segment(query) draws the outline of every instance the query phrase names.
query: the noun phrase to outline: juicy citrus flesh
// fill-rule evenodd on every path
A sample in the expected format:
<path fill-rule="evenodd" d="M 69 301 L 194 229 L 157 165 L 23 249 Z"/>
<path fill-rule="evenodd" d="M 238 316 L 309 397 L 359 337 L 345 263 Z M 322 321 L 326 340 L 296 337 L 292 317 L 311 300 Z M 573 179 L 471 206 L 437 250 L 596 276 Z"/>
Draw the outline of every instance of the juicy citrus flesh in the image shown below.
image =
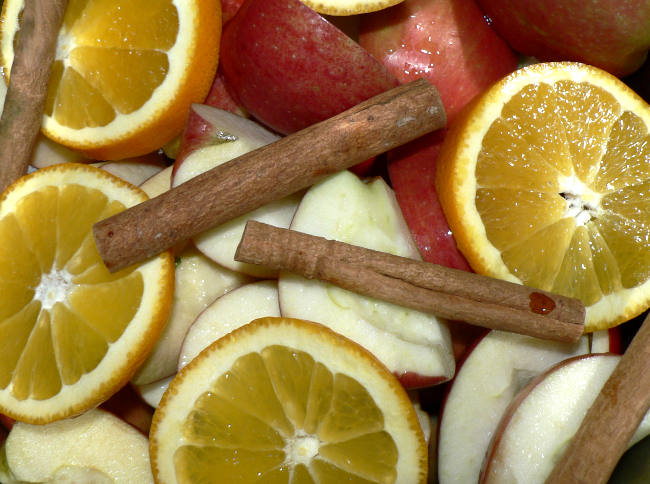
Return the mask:
<path fill-rule="evenodd" d="M 381 1 L 363 0 L 302 0 L 300 1 L 319 13 L 336 16 L 346 16 L 367 13 L 381 10 L 400 3 L 404 0 L 385 0 Z"/>
<path fill-rule="evenodd" d="M 495 85 L 465 113 L 465 118 L 453 127 L 441 153 L 437 181 L 443 207 L 460 248 L 475 271 L 581 299 L 587 307 L 586 331 L 611 327 L 639 314 L 650 305 L 650 161 L 650 108 L 620 81 L 595 68 L 573 63 L 551 63 L 534 65 L 516 72 Z"/>
<path fill-rule="evenodd" d="M 61 28 L 46 101 L 43 126 L 44 133 L 56 141 L 100 159 L 118 159 L 140 155 L 157 149 L 181 131 L 190 102 L 201 102 L 207 93 L 216 69 L 218 58 L 220 30 L 220 4 L 218 0 L 181 1 L 177 0 L 69 0 Z M 14 39 L 25 0 L 6 0 L 3 7 L 2 62 L 6 73 L 12 62 Z"/>
<path fill-rule="evenodd" d="M 82 165 L 66 164 L 40 170 L 19 180 L 7 190 L 0 201 L 0 289 L 0 411 L 17 419 L 32 423 L 44 423 L 79 413 L 101 402 L 122 386 L 145 357 L 167 320 L 173 288 L 173 263 L 170 254 L 164 254 L 140 265 L 135 265 L 113 274 L 106 269 L 94 243 L 92 224 L 147 198 L 142 191 L 96 168 Z"/>
<path fill-rule="evenodd" d="M 321 325 L 288 318 L 262 318 L 232 332 L 206 349 L 175 377 L 156 411 L 150 435 L 152 464 L 157 482 L 208 482 L 212 476 L 219 476 L 224 482 L 245 483 L 258 481 L 284 483 L 330 483 L 345 482 L 368 483 L 423 482 L 426 478 L 426 446 L 412 403 L 395 377 L 363 348 Z"/>

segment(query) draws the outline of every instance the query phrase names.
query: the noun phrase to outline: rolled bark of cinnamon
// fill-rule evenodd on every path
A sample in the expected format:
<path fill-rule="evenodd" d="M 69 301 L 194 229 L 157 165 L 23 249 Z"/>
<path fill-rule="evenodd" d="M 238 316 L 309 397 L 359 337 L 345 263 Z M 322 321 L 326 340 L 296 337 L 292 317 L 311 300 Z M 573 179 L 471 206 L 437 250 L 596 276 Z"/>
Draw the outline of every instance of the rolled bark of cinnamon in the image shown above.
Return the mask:
<path fill-rule="evenodd" d="M 650 312 L 627 349 L 585 416 L 581 425 L 546 481 L 547 484 L 598 484 L 607 482 L 650 406 Z"/>
<path fill-rule="evenodd" d="M 373 297 L 449 319 L 457 320 L 492 329 L 499 329 L 556 341 L 576 342 L 584 332 L 585 307 L 579 300 L 484 276 L 322 238 L 249 220 L 235 255 L 235 260 L 264 265 L 277 270 L 287 270 L 311 279 L 321 279 L 357 293 Z"/>
<path fill-rule="evenodd" d="M 14 58 L 10 72 L 10 80 L 0 121 L 0 192 L 5 190 L 9 185 L 26 173 L 41 125 L 52 63 L 54 59 L 58 35 L 67 4 L 67 0 L 29 0 L 25 2 L 20 28 L 16 35 Z"/>
<path fill-rule="evenodd" d="M 214 168 L 161 195 L 95 224 L 93 229 L 97 248 L 107 268 L 114 271 L 143 260 L 201 232 L 307 187 L 326 176 L 352 166 L 444 126 L 446 122 L 446 116 L 437 90 L 423 78 L 395 88 L 372 98 L 338 115 L 267 145 Z"/>

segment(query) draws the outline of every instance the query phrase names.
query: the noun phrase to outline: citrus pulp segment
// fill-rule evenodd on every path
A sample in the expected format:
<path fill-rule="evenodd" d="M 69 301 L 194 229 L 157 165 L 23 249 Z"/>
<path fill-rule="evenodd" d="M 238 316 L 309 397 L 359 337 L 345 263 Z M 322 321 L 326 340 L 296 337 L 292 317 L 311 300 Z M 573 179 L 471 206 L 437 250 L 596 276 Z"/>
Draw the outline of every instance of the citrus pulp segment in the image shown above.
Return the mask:
<path fill-rule="evenodd" d="M 650 305 L 650 134 L 650 107 L 618 79 L 596 68 L 576 63 L 544 63 L 522 68 L 497 83 L 477 99 L 451 128 L 440 153 L 436 181 L 443 208 L 458 245 L 476 272 L 579 298 L 587 305 L 586 331 L 608 328 L 634 317 Z"/>
<path fill-rule="evenodd" d="M 221 13 L 219 0 L 69 0 L 58 39 L 43 121 L 43 132 L 52 139 L 64 145 L 84 152 L 90 157 L 100 159 L 123 159 L 154 151 L 181 132 L 191 102 L 202 102 L 210 87 L 217 67 L 221 27 Z M 24 0 L 6 0 L 3 5 L 0 44 L 0 58 L 5 74 L 9 74 L 14 54 L 14 37 L 19 29 Z"/>
<path fill-rule="evenodd" d="M 150 434 L 150 453 L 156 482 L 201 482 L 217 475 L 225 482 L 257 482 L 262 477 L 268 482 L 300 483 L 327 482 L 386 483 L 413 483 L 426 481 L 427 448 L 414 407 L 396 378 L 373 356 L 357 344 L 319 324 L 296 319 L 268 317 L 256 320 L 235 330 L 206 348 L 174 378 L 156 410 Z"/>
<path fill-rule="evenodd" d="M 170 311 L 173 289 L 173 261 L 169 252 L 113 274 L 106 269 L 94 243 L 91 226 L 97 221 L 146 200 L 144 192 L 97 168 L 75 164 L 61 164 L 39 170 L 20 179 L 8 188 L 0 199 L 0 289 L 0 412 L 19 420 L 31 423 L 45 423 L 78 414 L 100 403 L 125 384 L 146 356 L 165 325 Z"/>

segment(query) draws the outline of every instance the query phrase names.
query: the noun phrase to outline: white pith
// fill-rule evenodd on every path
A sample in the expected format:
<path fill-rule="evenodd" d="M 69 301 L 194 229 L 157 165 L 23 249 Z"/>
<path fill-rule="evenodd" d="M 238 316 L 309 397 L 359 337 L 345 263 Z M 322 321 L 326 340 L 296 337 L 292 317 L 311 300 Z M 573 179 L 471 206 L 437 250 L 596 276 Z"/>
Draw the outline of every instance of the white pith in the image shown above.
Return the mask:
<path fill-rule="evenodd" d="M 316 437 L 303 431 L 297 431 L 295 435 L 287 441 L 287 444 L 284 450 L 286 455 L 285 464 L 292 466 L 295 466 L 301 464 L 308 466 L 310 462 L 318 453 L 321 444 L 320 440 Z"/>
<path fill-rule="evenodd" d="M 42 275 L 41 280 L 35 290 L 34 299 L 41 301 L 42 309 L 47 310 L 51 309 L 56 303 L 65 303 L 68 295 L 73 287 L 72 276 L 65 268 L 57 271 L 54 267 L 49 273 Z"/>
<path fill-rule="evenodd" d="M 591 219 L 597 215 L 600 210 L 600 203 L 602 196 L 592 190 L 574 175 L 560 180 L 560 194 L 566 201 L 566 207 L 565 216 L 575 219 L 576 226 L 585 226 Z"/>

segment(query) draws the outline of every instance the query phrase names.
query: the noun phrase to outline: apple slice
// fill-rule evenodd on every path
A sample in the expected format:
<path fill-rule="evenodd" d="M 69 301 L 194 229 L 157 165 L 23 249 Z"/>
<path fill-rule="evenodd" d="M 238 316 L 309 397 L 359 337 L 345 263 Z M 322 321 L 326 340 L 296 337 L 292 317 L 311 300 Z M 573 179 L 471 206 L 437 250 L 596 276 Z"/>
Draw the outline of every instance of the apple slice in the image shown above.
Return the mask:
<path fill-rule="evenodd" d="M 570 440 L 578 429 L 586 413 L 620 359 L 619 355 L 605 354 L 595 354 L 571 358 L 559 363 L 529 383 L 511 403 L 494 434 L 484 462 L 479 482 L 484 484 L 509 482 L 544 483 Z M 650 410 L 644 418 L 631 440 L 630 447 L 650 433 Z"/>
<path fill-rule="evenodd" d="M 284 134 L 289 134 L 331 117 L 373 96 L 397 86 L 397 81 L 386 68 L 344 33 L 313 10 L 298 0 L 250 0 L 243 3 L 237 12 L 223 28 L 220 63 L 228 89 L 236 100 L 254 117 L 274 131 Z"/>
<path fill-rule="evenodd" d="M 176 186 L 212 168 L 241 155 L 277 140 L 278 136 L 251 120 L 209 106 L 193 105 L 182 137 L 179 155 L 175 163 L 172 178 L 172 186 Z M 226 268 L 261 278 L 277 277 L 277 272 L 260 266 L 238 262 L 234 260 L 235 251 L 243 233 L 245 223 L 249 218 L 284 228 L 288 227 L 300 199 L 300 193 L 273 202 L 200 234 L 193 239 L 197 248 L 205 255 Z"/>
<path fill-rule="evenodd" d="M 154 483 L 150 465 L 148 440 L 145 435 L 109 412 L 98 409 L 93 409 L 79 416 L 40 426 L 17 422 L 10 432 L 4 446 L 6 462 L 5 476 L 0 469 L 0 481 L 5 482 L 39 482 L 115 484 L 122 483 Z"/>
<path fill-rule="evenodd" d="M 188 331 L 182 346 L 178 362 L 178 370 L 182 369 L 204 349 L 213 342 L 237 328 L 242 326 L 258 318 L 270 316 L 280 316 L 278 297 L 277 281 L 269 280 L 256 282 L 242 286 L 218 298 L 199 315 Z"/>
<path fill-rule="evenodd" d="M 279 280 L 280 307 L 283 315 L 319 322 L 363 345 L 377 357 L 409 387 L 429 385 L 445 381 L 453 376 L 455 365 L 448 328 L 434 316 L 356 294 L 317 280 L 310 280 L 288 273 L 282 273 Z M 392 191 L 382 179 L 378 178 L 366 184 L 347 170 L 326 178 L 310 188 L 300 204 L 291 225 L 294 230 L 358 245 L 407 257 L 419 258 L 419 254 L 402 216 Z"/>
<path fill-rule="evenodd" d="M 493 83 L 517 68 L 518 58 L 515 53 L 490 25 L 475 0 L 406 0 L 395 7 L 362 16 L 360 22 L 359 43 L 384 65 L 402 83 L 411 81 L 421 77 L 428 79 L 439 91 L 447 115 L 448 123 L 452 123 L 462 108 L 473 98 Z"/>
<path fill-rule="evenodd" d="M 518 334 L 493 330 L 486 334 L 470 351 L 459 367 L 442 406 L 438 448 L 438 473 L 441 484 L 477 482 L 485 452 L 501 417 L 514 397 L 531 379 L 556 363 L 572 356 L 589 353 L 588 338 L 584 337 L 576 344 L 572 345 L 546 341 Z"/>
<path fill-rule="evenodd" d="M 178 356 L 187 330 L 199 314 L 203 310 L 218 297 L 235 288 L 251 281 L 248 277 L 219 266 L 190 246 L 177 256 L 177 261 L 175 273 L 175 290 L 171 314 L 168 322 L 161 336 L 147 359 L 132 378 L 132 382 L 139 385 L 153 382 L 172 375 L 176 372 Z"/>
<path fill-rule="evenodd" d="M 167 389 L 171 381 L 175 376 L 175 374 L 150 383 L 139 385 L 133 385 L 135 389 L 143 400 L 149 405 L 154 408 L 157 408 L 164 393 Z"/>
<path fill-rule="evenodd" d="M 171 179 L 173 168 L 173 166 L 169 166 L 150 177 L 140 184 L 140 187 L 151 199 L 167 191 L 171 188 Z"/>
<path fill-rule="evenodd" d="M 101 165 L 102 169 L 134 185 L 138 186 L 161 171 L 165 168 L 164 164 L 156 162 L 159 159 L 157 154 L 152 154 L 152 156 L 142 157 L 125 160 L 108 162 Z"/>

